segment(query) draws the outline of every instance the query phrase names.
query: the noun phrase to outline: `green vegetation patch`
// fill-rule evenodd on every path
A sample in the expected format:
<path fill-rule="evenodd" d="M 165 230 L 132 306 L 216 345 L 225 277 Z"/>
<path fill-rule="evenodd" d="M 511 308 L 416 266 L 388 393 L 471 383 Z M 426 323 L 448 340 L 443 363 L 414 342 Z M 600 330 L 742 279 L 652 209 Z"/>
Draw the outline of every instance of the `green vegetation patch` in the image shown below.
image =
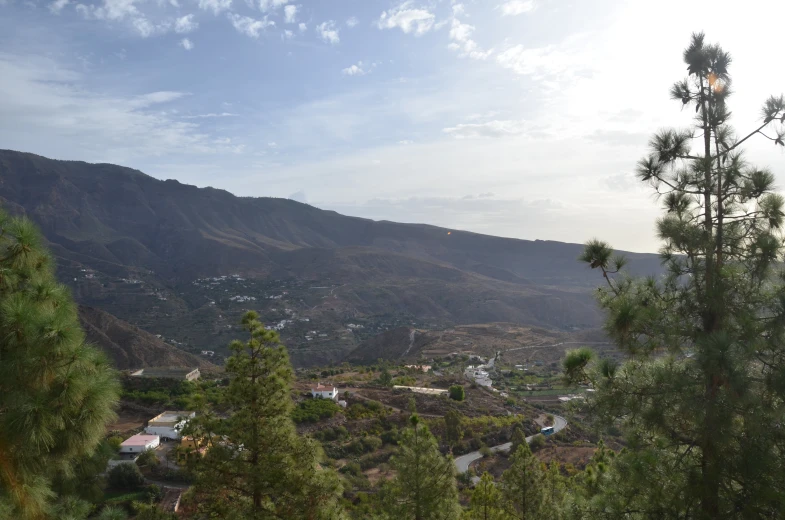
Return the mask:
<path fill-rule="evenodd" d="M 314 423 L 323 420 L 331 418 L 342 409 L 333 401 L 328 399 L 310 399 L 302 402 L 292 411 L 292 419 L 297 423 L 302 423 L 307 422 Z"/>

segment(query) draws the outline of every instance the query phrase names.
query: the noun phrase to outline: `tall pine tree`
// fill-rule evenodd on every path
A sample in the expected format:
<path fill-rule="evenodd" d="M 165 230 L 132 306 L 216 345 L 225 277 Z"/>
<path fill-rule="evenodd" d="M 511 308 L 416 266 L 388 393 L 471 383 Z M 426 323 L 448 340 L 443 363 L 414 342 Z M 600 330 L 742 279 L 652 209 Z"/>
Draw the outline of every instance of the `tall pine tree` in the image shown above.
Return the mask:
<path fill-rule="evenodd" d="M 520 445 L 512 456 L 512 465 L 502 474 L 501 485 L 504 509 L 510 518 L 518 520 L 535 520 L 541 518 L 545 510 L 546 500 L 545 475 L 541 463 L 533 454 L 528 444 L 524 442 Z"/>
<path fill-rule="evenodd" d="M 79 323 L 76 308 L 67 289 L 56 281 L 53 262 L 42 243 L 42 237 L 32 222 L 25 218 L 11 218 L 0 210 L 0 511 L 14 519 L 36 519 L 62 515 L 55 511 L 55 494 L 52 489 L 53 479 L 65 480 L 72 476 L 76 464 L 93 453 L 104 435 L 106 424 L 115 417 L 113 409 L 120 392 L 114 372 L 103 354 L 87 344 Z M 69 504 L 59 506 L 61 511 Z"/>
<path fill-rule="evenodd" d="M 398 452 L 392 459 L 392 466 L 397 474 L 383 491 L 383 506 L 385 518 L 392 520 L 457 520 L 460 516 L 461 510 L 459 505 L 454 463 L 451 457 L 445 457 L 439 452 L 435 438 L 415 413 L 410 419 L 411 426 L 403 431 Z"/>
<path fill-rule="evenodd" d="M 592 381 L 598 391 L 591 405 L 599 419 L 621 419 L 632 449 L 614 463 L 630 477 L 615 479 L 621 485 L 643 484 L 642 467 L 649 477 L 640 493 L 618 488 L 610 492 L 635 498 L 640 517 L 668 513 L 669 517 L 705 519 L 781 516 L 785 502 L 785 327 L 785 276 L 778 262 L 782 260 L 783 197 L 774 192 L 774 174 L 746 162 L 740 146 L 753 136 L 784 145 L 785 100 L 782 96 L 769 98 L 753 131 L 739 138 L 730 126 L 731 58 L 720 46 L 706 43 L 703 33 L 694 35 L 683 56 L 689 77 L 673 85 L 671 97 L 696 114 L 692 129 L 660 131 L 650 140 L 651 152 L 638 163 L 637 176 L 650 185 L 663 203 L 665 215 L 656 223 L 666 275 L 661 279 L 632 279 L 619 272 L 625 264 L 604 242 L 591 241 L 581 259 L 602 272 L 606 285 L 599 298 L 608 315 L 606 329 L 615 342 L 630 357 L 621 367 L 606 359 L 595 362 L 585 349 L 569 354 L 564 369 L 570 378 Z M 646 504 L 640 497 L 653 497 Z"/>
<path fill-rule="evenodd" d="M 463 427 L 463 415 L 456 410 L 450 409 L 445 415 L 444 419 L 445 425 L 445 440 L 451 451 L 451 453 L 454 448 L 462 439 L 464 434 Z"/>
<path fill-rule="evenodd" d="M 186 433 L 204 440 L 207 450 L 203 458 L 197 458 L 194 467 L 197 478 L 195 489 L 199 498 L 200 518 L 259 520 L 278 519 L 331 520 L 345 517 L 337 502 L 341 491 L 340 481 L 333 472 L 319 465 L 321 454 L 319 446 L 312 440 L 298 435 L 291 417 L 292 408 L 291 385 L 293 374 L 286 349 L 280 342 L 278 333 L 264 328 L 255 312 L 248 312 L 241 321 L 251 337 L 245 344 L 237 340 L 230 345 L 233 355 L 227 360 L 226 371 L 231 379 L 224 398 L 230 409 L 228 418 L 221 418 L 208 414 L 189 425 Z"/>
<path fill-rule="evenodd" d="M 506 520 L 508 517 L 502 508 L 501 503 L 501 493 L 493 479 L 493 477 L 485 471 L 473 490 L 471 496 L 470 509 L 465 516 L 468 520 Z"/>

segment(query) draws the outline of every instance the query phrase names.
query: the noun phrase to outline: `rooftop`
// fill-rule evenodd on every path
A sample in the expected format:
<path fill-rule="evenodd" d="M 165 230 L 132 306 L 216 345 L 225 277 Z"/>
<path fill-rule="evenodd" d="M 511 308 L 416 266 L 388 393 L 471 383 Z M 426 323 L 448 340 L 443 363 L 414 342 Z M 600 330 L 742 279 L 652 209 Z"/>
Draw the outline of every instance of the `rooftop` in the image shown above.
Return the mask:
<path fill-rule="evenodd" d="M 146 445 L 159 439 L 159 436 L 155 435 L 137 434 L 123 441 L 121 446 L 133 446 Z"/>
<path fill-rule="evenodd" d="M 177 422 L 180 417 L 189 418 L 193 416 L 196 413 L 192 411 L 164 411 L 164 412 L 150 420 L 148 424 L 158 423 L 156 422 L 166 423 Z"/>
<path fill-rule="evenodd" d="M 335 389 L 336 388 L 332 385 L 326 385 L 318 384 L 312 389 L 315 391 L 331 391 Z"/>

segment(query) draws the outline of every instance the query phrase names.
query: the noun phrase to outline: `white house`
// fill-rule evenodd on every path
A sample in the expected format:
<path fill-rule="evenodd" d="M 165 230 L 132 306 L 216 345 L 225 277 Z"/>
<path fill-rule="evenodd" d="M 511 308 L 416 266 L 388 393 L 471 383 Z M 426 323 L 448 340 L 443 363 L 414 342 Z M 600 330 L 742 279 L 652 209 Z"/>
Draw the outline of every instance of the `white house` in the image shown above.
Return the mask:
<path fill-rule="evenodd" d="M 136 434 L 122 442 L 120 448 L 120 454 L 138 454 L 150 449 L 154 449 L 160 445 L 160 437 L 157 435 Z"/>
<path fill-rule="evenodd" d="M 312 396 L 315 398 L 336 399 L 338 393 L 336 388 L 333 386 L 322 385 L 321 383 L 315 387 L 311 389 Z"/>
<path fill-rule="evenodd" d="M 195 412 L 189 411 L 166 411 L 155 417 L 148 422 L 145 432 L 151 435 L 157 435 L 166 440 L 175 440 L 180 439 L 182 429 L 190 419 L 196 416 Z"/>

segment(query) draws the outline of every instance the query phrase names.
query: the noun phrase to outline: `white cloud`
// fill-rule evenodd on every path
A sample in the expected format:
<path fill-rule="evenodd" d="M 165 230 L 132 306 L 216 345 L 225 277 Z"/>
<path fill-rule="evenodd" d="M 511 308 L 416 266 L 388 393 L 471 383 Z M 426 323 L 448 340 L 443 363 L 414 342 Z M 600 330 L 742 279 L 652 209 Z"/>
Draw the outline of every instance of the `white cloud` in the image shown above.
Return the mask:
<path fill-rule="evenodd" d="M 168 103 L 184 97 L 186 94 L 182 92 L 172 91 L 157 91 L 132 98 L 128 103 L 134 108 L 146 108 L 154 105 Z"/>
<path fill-rule="evenodd" d="M 198 4 L 201 10 L 211 10 L 215 16 L 226 10 L 230 9 L 232 5 L 232 0 L 198 0 Z"/>
<path fill-rule="evenodd" d="M 190 14 L 176 19 L 174 26 L 175 32 L 182 34 L 188 33 L 196 30 L 199 26 L 198 22 L 194 21 L 194 14 Z"/>
<path fill-rule="evenodd" d="M 453 18 L 449 35 L 452 42 L 447 46 L 452 50 L 459 51 L 461 57 L 469 57 L 473 59 L 486 59 L 493 53 L 493 49 L 483 51 L 471 37 L 476 27 L 460 22 L 457 18 Z"/>
<path fill-rule="evenodd" d="M 503 16 L 515 16 L 533 11 L 536 6 L 534 0 L 508 0 L 500 6 Z"/>
<path fill-rule="evenodd" d="M 454 137 L 459 139 L 472 138 L 484 138 L 482 137 L 495 138 L 519 135 L 523 133 L 524 127 L 522 121 L 508 120 L 494 120 L 483 123 L 467 123 L 459 124 L 453 127 L 443 129 L 443 132 Z"/>
<path fill-rule="evenodd" d="M 136 0 L 105 0 L 101 6 L 91 5 L 77 4 L 76 9 L 85 17 L 106 20 L 121 20 L 132 17 L 142 17 L 141 13 L 135 5 Z"/>
<path fill-rule="evenodd" d="M 286 39 L 290 39 L 294 38 L 294 34 L 295 35 L 293 31 L 286 29 L 283 33 L 283 38 Z"/>
<path fill-rule="evenodd" d="M 347 19 L 346 24 L 349 28 L 353 28 L 359 24 L 359 21 L 357 17 L 353 16 L 351 16 L 351 17 Z"/>
<path fill-rule="evenodd" d="M 213 113 L 199 114 L 195 115 L 181 116 L 185 119 L 191 119 L 214 118 L 231 117 L 235 117 L 239 114 L 224 112 L 220 113 Z M 230 106 L 231 104 L 226 105 Z"/>
<path fill-rule="evenodd" d="M 576 58 L 553 46 L 537 48 L 527 48 L 519 43 L 499 54 L 496 58 L 497 62 L 503 67 L 511 70 L 520 75 L 530 75 L 536 78 L 542 78 L 546 76 L 566 72 L 576 65 Z"/>
<path fill-rule="evenodd" d="M 410 140 L 406 139 L 408 140 L 402 140 L 398 141 L 398 144 L 403 145 L 409 145 L 414 143 L 414 141 Z"/>
<path fill-rule="evenodd" d="M 34 150 L 42 154 L 59 158 L 77 159 L 98 162 L 128 163 L 142 158 L 166 155 L 229 152 L 236 148 L 214 144 L 210 137 L 196 124 L 173 119 L 160 109 L 160 105 L 179 100 L 187 94 L 182 92 L 164 91 L 129 97 L 109 94 L 91 89 L 94 79 L 50 59 L 29 55 L 11 55 L 0 52 L 0 131 L 0 141 L 8 148 L 22 150 Z"/>
<path fill-rule="evenodd" d="M 299 23 L 298 27 L 301 32 L 305 32 L 307 30 L 307 26 L 306 24 L 301 22 L 302 23 Z"/>
<path fill-rule="evenodd" d="M 259 9 L 263 12 L 267 12 L 278 8 L 287 4 L 289 0 L 259 0 Z"/>
<path fill-rule="evenodd" d="M 316 29 L 317 33 L 322 40 L 329 43 L 334 45 L 340 42 L 339 32 L 334 21 L 330 20 L 331 21 L 324 22 L 317 26 Z"/>
<path fill-rule="evenodd" d="M 411 8 L 412 2 L 408 1 L 402 4 L 398 7 L 382 13 L 377 23 L 378 29 L 388 29 L 399 28 L 406 34 L 413 32 L 418 36 L 425 34 L 434 27 L 435 15 L 423 8 Z"/>
<path fill-rule="evenodd" d="M 469 40 L 471 35 L 474 31 L 475 27 L 468 24 L 461 23 L 458 19 L 452 19 L 452 25 L 450 31 L 450 38 L 457 41 L 462 42 Z"/>
<path fill-rule="evenodd" d="M 294 5 L 287 5 L 284 7 L 285 23 L 295 23 L 298 10 L 298 6 Z"/>
<path fill-rule="evenodd" d="M 354 64 L 349 67 L 342 69 L 342 74 L 350 76 L 358 76 L 365 75 L 367 72 L 363 69 L 363 65 L 361 60 L 358 64 Z"/>
<path fill-rule="evenodd" d="M 131 24 L 137 31 L 141 36 L 145 38 L 153 35 L 156 31 L 156 27 L 150 21 L 143 17 L 137 17 L 131 20 Z"/>
<path fill-rule="evenodd" d="M 104 0 L 101 5 L 87 5 L 79 3 L 75 7 L 76 11 L 85 19 L 89 19 L 111 21 L 127 21 L 136 32 L 143 37 L 147 37 L 157 34 L 162 34 L 171 30 L 172 25 L 169 21 L 164 21 L 157 23 L 152 22 L 139 10 L 136 4 L 144 0 Z"/>
<path fill-rule="evenodd" d="M 194 48 L 194 44 L 187 38 L 183 38 L 180 42 L 180 44 L 184 49 L 189 51 L 193 49 Z"/>
<path fill-rule="evenodd" d="M 379 62 L 366 63 L 362 61 L 358 61 L 357 64 L 352 65 L 346 68 L 342 69 L 342 74 L 350 76 L 360 76 L 364 75 L 369 74 L 379 65 Z"/>
<path fill-rule="evenodd" d="M 50 12 L 55 14 L 59 14 L 65 6 L 69 4 L 71 0 L 56 0 L 50 4 L 49 7 Z"/>
<path fill-rule="evenodd" d="M 262 32 L 269 27 L 275 26 L 275 22 L 267 20 L 267 16 L 260 20 L 245 16 L 239 15 L 235 13 L 229 13 L 227 16 L 236 30 L 241 33 L 253 38 L 258 38 Z"/>

